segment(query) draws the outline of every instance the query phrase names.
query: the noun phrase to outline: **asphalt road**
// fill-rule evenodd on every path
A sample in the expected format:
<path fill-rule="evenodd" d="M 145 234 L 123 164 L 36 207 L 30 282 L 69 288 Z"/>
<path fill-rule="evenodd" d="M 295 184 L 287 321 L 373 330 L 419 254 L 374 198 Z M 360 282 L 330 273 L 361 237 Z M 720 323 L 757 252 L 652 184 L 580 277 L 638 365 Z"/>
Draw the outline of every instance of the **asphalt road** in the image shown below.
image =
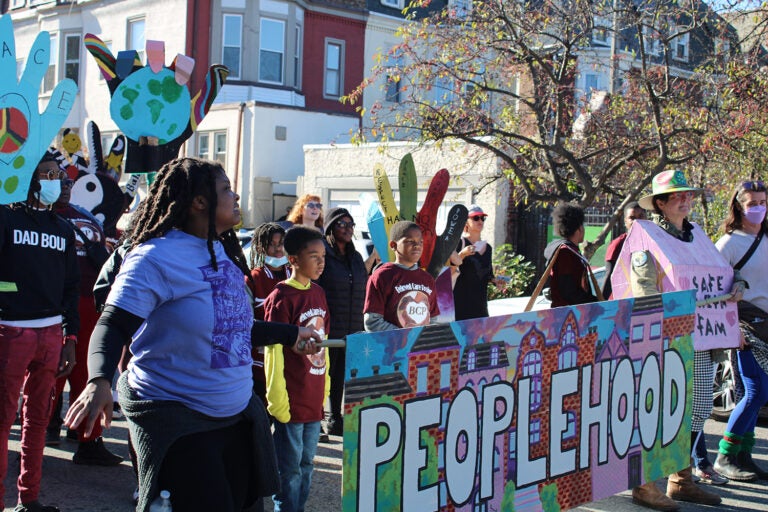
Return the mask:
<path fill-rule="evenodd" d="M 44 504 L 55 504 L 64 512 L 128 512 L 134 510 L 131 496 L 136 484 L 132 469 L 127 457 L 127 427 L 124 420 L 115 420 L 111 428 L 105 432 L 105 441 L 110 450 L 127 458 L 120 466 L 103 468 L 75 465 L 70 461 L 78 443 L 63 438 L 59 447 L 47 447 L 45 451 L 41 500 Z M 340 437 L 331 437 L 331 443 L 319 445 L 312 485 L 307 511 L 341 511 L 341 466 L 342 444 Z M 768 481 L 753 483 L 740 483 L 732 482 L 722 487 L 708 487 L 723 496 L 723 503 L 717 507 L 681 503 L 681 511 L 705 511 L 710 510 L 741 511 L 768 510 Z M 6 511 L 11 511 L 16 501 L 15 479 L 18 474 L 19 427 L 14 425 L 10 438 L 9 473 L 5 480 L 6 491 L 5 498 Z M 579 507 L 579 511 L 595 511 L 616 512 L 649 510 L 632 504 L 629 491 L 615 496 Z M 757 440 L 754 457 L 763 467 L 768 468 L 768 430 L 764 422 L 756 431 Z M 706 423 L 707 443 L 712 457 L 726 424 L 711 420 Z M 267 499 L 267 510 L 272 511 L 271 502 Z"/>

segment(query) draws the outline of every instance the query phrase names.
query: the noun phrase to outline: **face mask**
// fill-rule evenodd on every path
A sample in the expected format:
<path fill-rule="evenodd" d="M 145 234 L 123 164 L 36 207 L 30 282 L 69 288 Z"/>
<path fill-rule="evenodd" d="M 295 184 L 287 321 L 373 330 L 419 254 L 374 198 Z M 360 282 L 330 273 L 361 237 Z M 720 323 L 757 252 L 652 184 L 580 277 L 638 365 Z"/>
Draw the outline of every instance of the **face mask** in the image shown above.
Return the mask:
<path fill-rule="evenodd" d="M 280 258 L 269 256 L 265 256 L 264 261 L 265 264 L 271 267 L 276 268 L 286 265 L 288 261 L 287 255 Z"/>
<path fill-rule="evenodd" d="M 766 206 L 753 206 L 751 207 L 747 207 L 744 211 L 744 215 L 747 221 L 753 224 L 761 224 L 765 216 L 766 210 Z"/>
<path fill-rule="evenodd" d="M 48 206 L 56 202 L 61 194 L 61 182 L 58 180 L 40 180 L 40 190 L 38 199 L 41 204 Z"/>

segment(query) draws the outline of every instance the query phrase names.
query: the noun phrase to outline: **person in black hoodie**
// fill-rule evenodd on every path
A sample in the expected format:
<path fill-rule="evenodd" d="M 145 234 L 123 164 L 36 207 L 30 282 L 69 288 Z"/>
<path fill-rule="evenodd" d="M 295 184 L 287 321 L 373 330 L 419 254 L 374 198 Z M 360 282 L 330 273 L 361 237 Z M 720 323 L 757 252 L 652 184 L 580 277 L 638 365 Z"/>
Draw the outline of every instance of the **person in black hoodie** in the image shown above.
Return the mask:
<path fill-rule="evenodd" d="M 351 215 L 345 208 L 336 207 L 329 210 L 324 225 L 326 252 L 324 270 L 317 283 L 325 290 L 331 318 L 329 339 L 339 339 L 364 330 L 363 318 L 363 308 L 368 274 L 362 256 L 356 250 L 352 241 L 355 224 Z M 341 435 L 343 431 L 343 419 L 342 412 L 345 370 L 345 348 L 329 348 L 331 386 L 329 398 L 330 406 L 330 414 L 325 426 L 325 433 L 331 435 Z"/>
<path fill-rule="evenodd" d="M 18 481 L 19 502 L 14 511 L 57 512 L 58 508 L 38 503 L 46 428 L 51 410 L 56 378 L 69 375 L 76 363 L 75 348 L 79 326 L 78 303 L 80 292 L 80 273 L 76 251 L 74 230 L 68 222 L 52 212 L 49 208 L 59 197 L 66 173 L 60 170 L 56 161 L 47 152 L 33 174 L 26 202 L 0 206 L 0 393 L 3 405 L 0 409 L 0 498 L 6 493 L 2 483 L 7 471 L 9 434 L 15 418 L 20 388 L 24 390 L 21 459 L 21 469 Z"/>
<path fill-rule="evenodd" d="M 563 238 L 552 241 L 545 249 L 544 255 L 549 262 L 553 256 L 557 258 L 551 271 L 550 278 L 551 307 L 588 303 L 597 301 L 597 297 L 591 292 L 588 273 L 589 263 L 579 250 L 578 244 L 583 242 L 585 233 L 584 222 L 584 212 L 582 208 L 566 203 L 561 203 L 556 206 L 552 214 L 554 233 Z"/>

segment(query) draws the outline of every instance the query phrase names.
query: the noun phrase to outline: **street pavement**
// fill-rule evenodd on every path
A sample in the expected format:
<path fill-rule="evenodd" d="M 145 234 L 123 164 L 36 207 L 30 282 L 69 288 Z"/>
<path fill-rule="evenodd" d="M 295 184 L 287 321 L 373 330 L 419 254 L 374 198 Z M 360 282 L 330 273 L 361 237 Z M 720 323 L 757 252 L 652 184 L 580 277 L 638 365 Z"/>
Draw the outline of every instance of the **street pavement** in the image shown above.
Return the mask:
<path fill-rule="evenodd" d="M 128 457 L 127 442 L 128 431 L 125 419 L 116 419 L 110 428 L 104 432 L 105 443 L 110 450 L 125 457 L 125 461 L 117 467 L 95 467 L 74 465 L 71 461 L 78 442 L 67 440 L 63 434 L 60 447 L 46 447 L 43 468 L 43 479 L 40 500 L 46 504 L 55 504 L 64 512 L 129 512 L 135 510 L 131 498 L 136 482 Z M 308 512 L 341 511 L 341 466 L 342 438 L 332 436 L 330 443 L 319 445 L 310 495 L 306 508 Z M 686 512 L 715 510 L 736 511 L 768 510 L 767 481 L 751 483 L 731 483 L 721 487 L 707 487 L 723 496 L 723 503 L 717 507 L 681 503 L 681 510 Z M 20 437 L 19 425 L 14 425 L 10 438 L 9 473 L 5 480 L 5 510 L 11 512 L 16 501 L 15 481 L 20 466 L 17 459 Z M 612 497 L 578 507 L 577 511 L 628 512 L 649 510 L 633 504 L 628 491 Z M 755 431 L 757 440 L 754 457 L 764 468 L 768 468 L 768 430 L 764 423 Z M 707 444 L 712 458 L 726 424 L 710 420 L 706 424 Z M 271 500 L 266 499 L 266 511 L 272 511 Z"/>

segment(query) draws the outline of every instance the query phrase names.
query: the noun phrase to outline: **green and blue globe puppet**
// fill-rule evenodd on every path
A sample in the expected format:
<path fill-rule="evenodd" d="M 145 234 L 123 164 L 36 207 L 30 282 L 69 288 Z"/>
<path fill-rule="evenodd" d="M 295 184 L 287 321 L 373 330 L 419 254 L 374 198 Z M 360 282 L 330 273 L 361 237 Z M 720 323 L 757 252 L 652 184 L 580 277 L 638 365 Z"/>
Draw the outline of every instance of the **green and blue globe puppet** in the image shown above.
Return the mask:
<path fill-rule="evenodd" d="M 212 103 L 226 80 L 228 69 L 222 65 L 214 65 L 209 68 L 204 86 L 193 96 L 187 87 L 194 67 L 194 59 L 180 54 L 166 68 L 164 43 L 160 41 L 146 41 L 147 66 L 143 66 L 135 50 L 120 51 L 116 58 L 102 40 L 93 34 L 85 34 L 85 47 L 95 59 L 108 86 L 111 94 L 110 115 L 127 139 L 125 171 L 131 173 L 145 173 L 156 172 L 164 164 L 177 157 L 181 146 L 192 134 L 208 112 Z"/>

